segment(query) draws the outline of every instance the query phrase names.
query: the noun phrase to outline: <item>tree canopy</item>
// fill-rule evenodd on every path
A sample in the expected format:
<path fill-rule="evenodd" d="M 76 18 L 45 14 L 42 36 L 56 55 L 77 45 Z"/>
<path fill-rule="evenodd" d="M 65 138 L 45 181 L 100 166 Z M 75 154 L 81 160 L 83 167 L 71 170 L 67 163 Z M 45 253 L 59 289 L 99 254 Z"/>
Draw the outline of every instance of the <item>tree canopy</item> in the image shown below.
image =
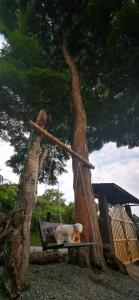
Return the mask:
<path fill-rule="evenodd" d="M 64 1 L 60 0 L 32 1 L 0 0 L 0 30 L 4 35 L 7 42 L 1 52 L 0 63 L 0 72 L 1 136 L 9 141 L 15 147 L 16 153 L 8 164 L 12 166 L 16 172 L 20 171 L 27 139 L 28 125 L 28 120 L 34 118 L 40 108 L 46 109 L 48 113 L 47 129 L 59 137 L 65 142 L 72 144 L 72 118 L 69 98 L 71 97 L 70 76 L 61 53 L 60 47 L 62 35 L 64 34 L 69 52 L 77 63 L 80 75 L 82 93 L 87 114 L 88 128 L 88 143 L 90 151 L 100 149 L 106 142 L 115 141 L 118 146 L 125 145 L 131 147 L 138 146 L 139 142 L 138 134 L 139 86 L 139 70 L 138 66 L 139 58 L 139 43 L 138 39 L 139 29 L 139 6 L 138 1 L 119 1 L 100 0 Z M 64 169 L 63 158 L 69 158 L 62 150 L 57 148 L 55 155 L 53 170 L 57 168 L 59 173 Z M 48 167 L 51 163 L 48 157 L 49 162 L 40 178 L 48 178 Z M 52 146 L 45 141 L 51 153 Z M 57 177 L 53 177 L 54 182 Z"/>

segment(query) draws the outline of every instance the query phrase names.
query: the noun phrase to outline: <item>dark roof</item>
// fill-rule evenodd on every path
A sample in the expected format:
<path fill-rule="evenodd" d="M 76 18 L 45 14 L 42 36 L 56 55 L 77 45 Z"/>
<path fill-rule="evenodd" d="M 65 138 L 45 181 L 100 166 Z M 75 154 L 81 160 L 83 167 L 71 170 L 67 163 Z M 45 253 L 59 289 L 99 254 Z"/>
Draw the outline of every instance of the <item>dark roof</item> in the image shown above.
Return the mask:
<path fill-rule="evenodd" d="M 96 184 L 92 184 L 94 192 L 96 197 L 100 198 L 102 195 L 106 197 L 109 204 L 110 203 L 114 205 L 117 204 L 126 204 L 131 203 L 138 204 L 139 206 L 139 199 L 138 199 L 117 185 L 113 183 L 94 183 Z"/>

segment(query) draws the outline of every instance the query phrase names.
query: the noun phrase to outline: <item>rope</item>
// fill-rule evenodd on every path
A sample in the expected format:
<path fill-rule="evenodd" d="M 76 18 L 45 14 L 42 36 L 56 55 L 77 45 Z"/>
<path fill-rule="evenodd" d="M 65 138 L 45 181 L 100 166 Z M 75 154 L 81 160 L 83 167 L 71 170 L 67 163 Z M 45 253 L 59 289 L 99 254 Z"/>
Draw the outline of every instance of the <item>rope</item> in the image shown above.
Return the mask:
<path fill-rule="evenodd" d="M 75 195 L 76 193 L 78 180 L 79 171 L 80 163 L 78 163 L 77 170 L 76 178 L 75 187 Z"/>
<path fill-rule="evenodd" d="M 60 220 L 60 224 L 63 224 L 62 220 L 61 207 L 60 197 L 59 192 L 59 182 L 58 184 L 58 195 L 59 209 L 59 214 Z"/>
<path fill-rule="evenodd" d="M 51 171 L 53 162 L 54 154 L 55 154 L 57 145 L 56 144 L 52 153 L 50 165 L 48 175 L 48 183 L 49 183 Z M 62 225 L 62 220 L 61 205 L 60 199 L 59 195 L 60 197 L 59 192 L 59 182 L 58 185 L 58 196 L 59 210 L 59 216 L 60 222 Z M 44 202 L 44 199 L 41 204 L 40 211 L 42 210 Z M 46 189 L 45 190 L 46 192 Z"/>
<path fill-rule="evenodd" d="M 53 162 L 54 155 L 56 151 L 56 146 L 57 148 L 56 144 L 52 153 L 51 159 L 50 166 L 48 174 L 48 181 L 49 183 L 51 171 Z"/>

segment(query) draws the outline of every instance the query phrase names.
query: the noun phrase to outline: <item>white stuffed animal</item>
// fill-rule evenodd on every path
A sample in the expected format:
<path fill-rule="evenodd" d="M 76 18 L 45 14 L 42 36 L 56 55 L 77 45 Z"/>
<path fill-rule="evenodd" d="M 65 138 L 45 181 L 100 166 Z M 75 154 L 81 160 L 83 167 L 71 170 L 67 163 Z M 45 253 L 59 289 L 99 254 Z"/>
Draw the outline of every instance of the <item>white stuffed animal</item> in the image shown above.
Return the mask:
<path fill-rule="evenodd" d="M 56 228 L 55 233 L 55 237 L 57 244 L 63 244 L 66 237 L 66 241 L 69 243 L 72 243 L 77 242 L 77 236 L 78 238 L 78 243 L 80 239 L 80 233 L 82 233 L 83 229 L 83 225 L 79 223 L 75 223 L 77 224 L 68 224 L 60 225 Z"/>

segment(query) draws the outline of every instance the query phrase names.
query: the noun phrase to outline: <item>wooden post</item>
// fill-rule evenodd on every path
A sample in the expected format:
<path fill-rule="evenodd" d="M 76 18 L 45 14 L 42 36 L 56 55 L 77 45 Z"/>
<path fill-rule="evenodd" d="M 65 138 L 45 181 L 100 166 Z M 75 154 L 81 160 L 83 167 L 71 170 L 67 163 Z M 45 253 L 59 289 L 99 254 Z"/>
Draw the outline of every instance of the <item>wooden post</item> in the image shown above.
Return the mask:
<path fill-rule="evenodd" d="M 99 202 L 100 218 L 100 228 L 101 236 L 103 243 L 103 244 L 107 245 L 111 245 L 110 246 L 112 253 L 114 253 L 114 246 L 112 232 L 110 217 L 109 215 L 108 204 L 106 197 L 104 195 L 99 198 Z"/>
<path fill-rule="evenodd" d="M 125 205 L 125 210 L 130 219 L 133 221 L 133 218 L 131 208 L 129 204 L 127 205 Z"/>
<path fill-rule="evenodd" d="M 30 126 L 36 130 L 39 134 L 41 134 L 50 140 L 50 141 L 59 146 L 69 153 L 73 156 L 77 158 L 79 160 L 84 164 L 85 164 L 86 167 L 94 169 L 95 167 L 91 164 L 85 159 L 76 152 L 62 142 L 57 138 L 51 134 L 47 131 L 42 128 L 35 123 L 31 121 L 30 122 Z"/>
<path fill-rule="evenodd" d="M 124 216 L 124 212 L 123 212 L 124 210 L 122 206 L 120 205 L 119 204 L 120 208 L 121 223 L 122 226 L 124 235 L 125 241 L 127 252 L 128 258 L 131 263 L 132 263 L 132 255 L 131 250 L 129 246 L 129 242 L 128 233 L 126 230 Z"/>
<path fill-rule="evenodd" d="M 46 218 L 47 222 L 49 222 L 51 221 L 51 212 L 47 212 L 47 220 Z"/>
<path fill-rule="evenodd" d="M 31 141 L 27 159 L 24 169 L 23 175 L 22 175 L 20 188 L 19 201 L 6 226 L 5 239 L 8 239 L 7 249 L 8 247 L 7 264 L 5 267 L 5 272 L 3 282 L 5 288 L 10 297 L 10 299 L 14 299 L 18 297 L 23 289 L 26 283 L 28 267 L 29 263 L 30 251 L 30 227 L 32 215 L 33 208 L 35 204 L 37 193 L 37 186 L 39 171 L 39 156 L 40 150 L 41 136 L 35 133 L 34 134 Z M 39 116 L 38 114 L 37 122 L 40 126 L 44 127 L 46 119 L 46 114 L 44 111 L 40 111 Z M 0 237 L 0 244 L 2 239 L 2 234 Z"/>

